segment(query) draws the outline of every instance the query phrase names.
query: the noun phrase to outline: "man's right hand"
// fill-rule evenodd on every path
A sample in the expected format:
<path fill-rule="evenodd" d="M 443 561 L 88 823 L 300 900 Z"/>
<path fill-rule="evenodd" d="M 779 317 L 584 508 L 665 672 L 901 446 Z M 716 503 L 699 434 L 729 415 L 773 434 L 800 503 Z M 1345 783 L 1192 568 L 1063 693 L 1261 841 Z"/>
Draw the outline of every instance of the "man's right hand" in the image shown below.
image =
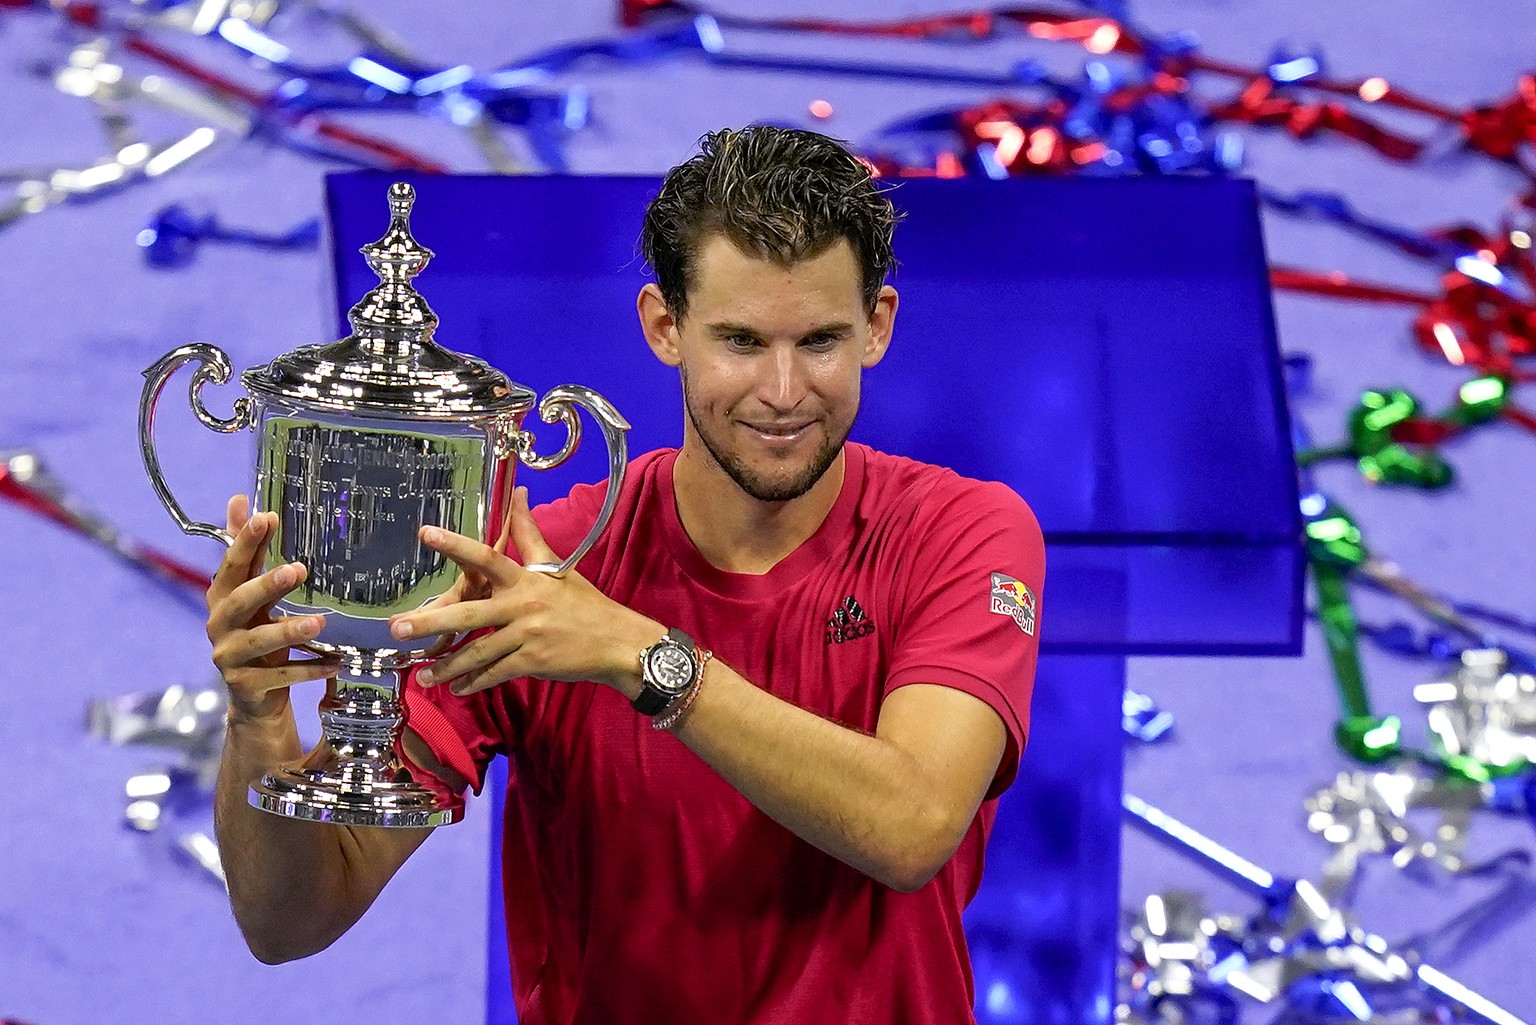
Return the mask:
<path fill-rule="evenodd" d="M 230 499 L 227 510 L 227 530 L 233 539 L 207 593 L 207 635 L 212 645 L 212 658 L 228 686 L 232 718 L 247 719 L 272 719 L 288 710 L 288 688 L 297 682 L 334 676 L 339 663 L 335 658 L 293 659 L 289 649 L 314 638 L 324 624 L 321 616 L 273 618 L 272 605 L 299 585 L 306 577 L 308 569 L 297 561 L 260 573 L 267 546 L 277 524 L 276 514 L 268 512 L 251 518 L 247 498 L 240 494 Z"/>

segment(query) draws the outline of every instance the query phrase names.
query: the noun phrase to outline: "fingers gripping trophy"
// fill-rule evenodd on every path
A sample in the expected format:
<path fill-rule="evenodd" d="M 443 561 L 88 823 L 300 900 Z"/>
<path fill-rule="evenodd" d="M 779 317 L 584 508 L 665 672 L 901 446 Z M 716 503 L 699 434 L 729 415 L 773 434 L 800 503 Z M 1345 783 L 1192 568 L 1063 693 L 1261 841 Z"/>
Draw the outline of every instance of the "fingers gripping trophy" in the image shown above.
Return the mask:
<path fill-rule="evenodd" d="M 246 391 L 227 420 L 208 413 L 200 394 L 205 383 L 225 384 L 232 373 L 228 355 L 212 344 L 180 346 L 149 368 L 140 406 L 140 442 L 148 476 L 163 503 L 183 532 L 233 543 L 229 532 L 186 516 L 162 477 L 153 439 L 155 408 L 167 380 L 184 364 L 198 364 L 188 388 L 192 410 L 205 426 L 224 433 L 255 431 L 254 513 L 275 512 L 277 519 L 263 571 L 292 561 L 304 564 L 308 576 L 274 606 L 274 616 L 323 616 L 324 624 L 305 650 L 340 661 L 321 704 L 322 741 L 305 758 L 264 776 L 250 791 L 251 804 L 278 815 L 350 825 L 428 827 L 459 820 L 463 804 L 415 779 L 394 753 L 404 721 L 403 680 L 408 667 L 426 660 L 432 637 L 400 642 L 387 629 L 390 616 L 418 608 L 449 591 L 462 572 L 455 563 L 418 542 L 420 528 L 431 525 L 495 543 L 510 505 L 517 463 L 544 470 L 563 463 L 580 444 L 579 405 L 601 425 L 610 459 L 606 501 L 588 535 L 564 562 L 530 565 L 530 570 L 563 575 L 590 549 L 610 519 L 623 480 L 628 423 L 606 399 L 588 388 L 570 384 L 549 391 L 537 407 L 545 423 L 564 422 L 566 443 L 554 456 L 538 457 L 522 421 L 535 406 L 535 394 L 482 361 L 447 350 L 432 339 L 439 320 L 410 282 L 434 255 L 415 241 L 408 225 L 415 189 L 398 182 L 389 189 L 390 224 L 385 236 L 361 250 L 381 282 L 349 311 L 352 334 L 332 344 L 301 347 L 240 375 Z"/>

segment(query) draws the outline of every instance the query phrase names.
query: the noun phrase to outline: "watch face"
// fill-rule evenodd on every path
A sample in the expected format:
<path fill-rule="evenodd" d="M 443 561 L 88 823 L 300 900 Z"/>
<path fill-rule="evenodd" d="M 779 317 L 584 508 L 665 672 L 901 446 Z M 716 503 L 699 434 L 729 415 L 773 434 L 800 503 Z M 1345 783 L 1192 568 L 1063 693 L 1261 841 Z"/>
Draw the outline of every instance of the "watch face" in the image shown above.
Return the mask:
<path fill-rule="evenodd" d="M 649 652 L 645 666 L 647 681 L 656 688 L 670 694 L 680 694 L 692 683 L 695 668 L 695 661 L 686 650 L 677 645 L 664 643 L 656 646 Z"/>

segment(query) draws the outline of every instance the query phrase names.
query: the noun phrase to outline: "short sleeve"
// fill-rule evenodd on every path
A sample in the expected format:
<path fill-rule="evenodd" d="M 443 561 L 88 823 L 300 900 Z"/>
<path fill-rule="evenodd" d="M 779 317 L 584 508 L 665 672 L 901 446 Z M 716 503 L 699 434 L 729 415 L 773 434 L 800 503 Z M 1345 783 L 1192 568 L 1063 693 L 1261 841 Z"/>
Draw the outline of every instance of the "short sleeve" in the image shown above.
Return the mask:
<path fill-rule="evenodd" d="M 422 740 L 439 763 L 470 782 L 476 795 L 481 791 L 490 759 L 507 750 L 505 709 L 495 707 L 505 685 L 462 697 L 456 696 L 446 687 L 422 688 L 411 671 L 404 690 L 407 728 Z M 409 758 L 402 745 L 398 752 L 415 773 L 429 777 L 444 788 L 451 789 L 448 784 Z"/>
<path fill-rule="evenodd" d="M 1001 717 L 1009 735 L 1006 749 L 987 797 L 998 797 L 1013 781 L 1028 737 L 1030 704 L 1038 654 L 1045 557 L 1043 537 L 1036 518 L 1023 500 L 1002 484 L 968 481 L 926 500 L 913 536 L 913 567 L 899 614 L 885 694 L 910 684 L 933 684 L 961 690 L 988 704 Z"/>

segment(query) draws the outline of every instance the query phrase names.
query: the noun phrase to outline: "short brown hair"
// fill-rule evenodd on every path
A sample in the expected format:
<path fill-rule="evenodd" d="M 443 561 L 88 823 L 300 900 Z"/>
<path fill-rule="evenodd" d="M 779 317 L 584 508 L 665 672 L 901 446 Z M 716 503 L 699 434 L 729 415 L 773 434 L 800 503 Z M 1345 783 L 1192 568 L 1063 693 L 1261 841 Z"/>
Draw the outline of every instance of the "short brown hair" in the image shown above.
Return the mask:
<path fill-rule="evenodd" d="M 894 260 L 890 243 L 898 215 L 863 163 L 836 140 L 810 131 L 769 126 L 754 126 L 739 130 L 724 129 L 702 136 L 699 153 L 671 170 L 646 211 L 640 243 L 643 256 L 653 269 L 667 309 L 680 320 L 685 314 L 698 251 L 706 235 L 720 233 L 742 252 L 787 266 L 821 254 L 845 238 L 852 246 L 861 269 L 861 289 L 866 309 L 872 310 Z"/>

